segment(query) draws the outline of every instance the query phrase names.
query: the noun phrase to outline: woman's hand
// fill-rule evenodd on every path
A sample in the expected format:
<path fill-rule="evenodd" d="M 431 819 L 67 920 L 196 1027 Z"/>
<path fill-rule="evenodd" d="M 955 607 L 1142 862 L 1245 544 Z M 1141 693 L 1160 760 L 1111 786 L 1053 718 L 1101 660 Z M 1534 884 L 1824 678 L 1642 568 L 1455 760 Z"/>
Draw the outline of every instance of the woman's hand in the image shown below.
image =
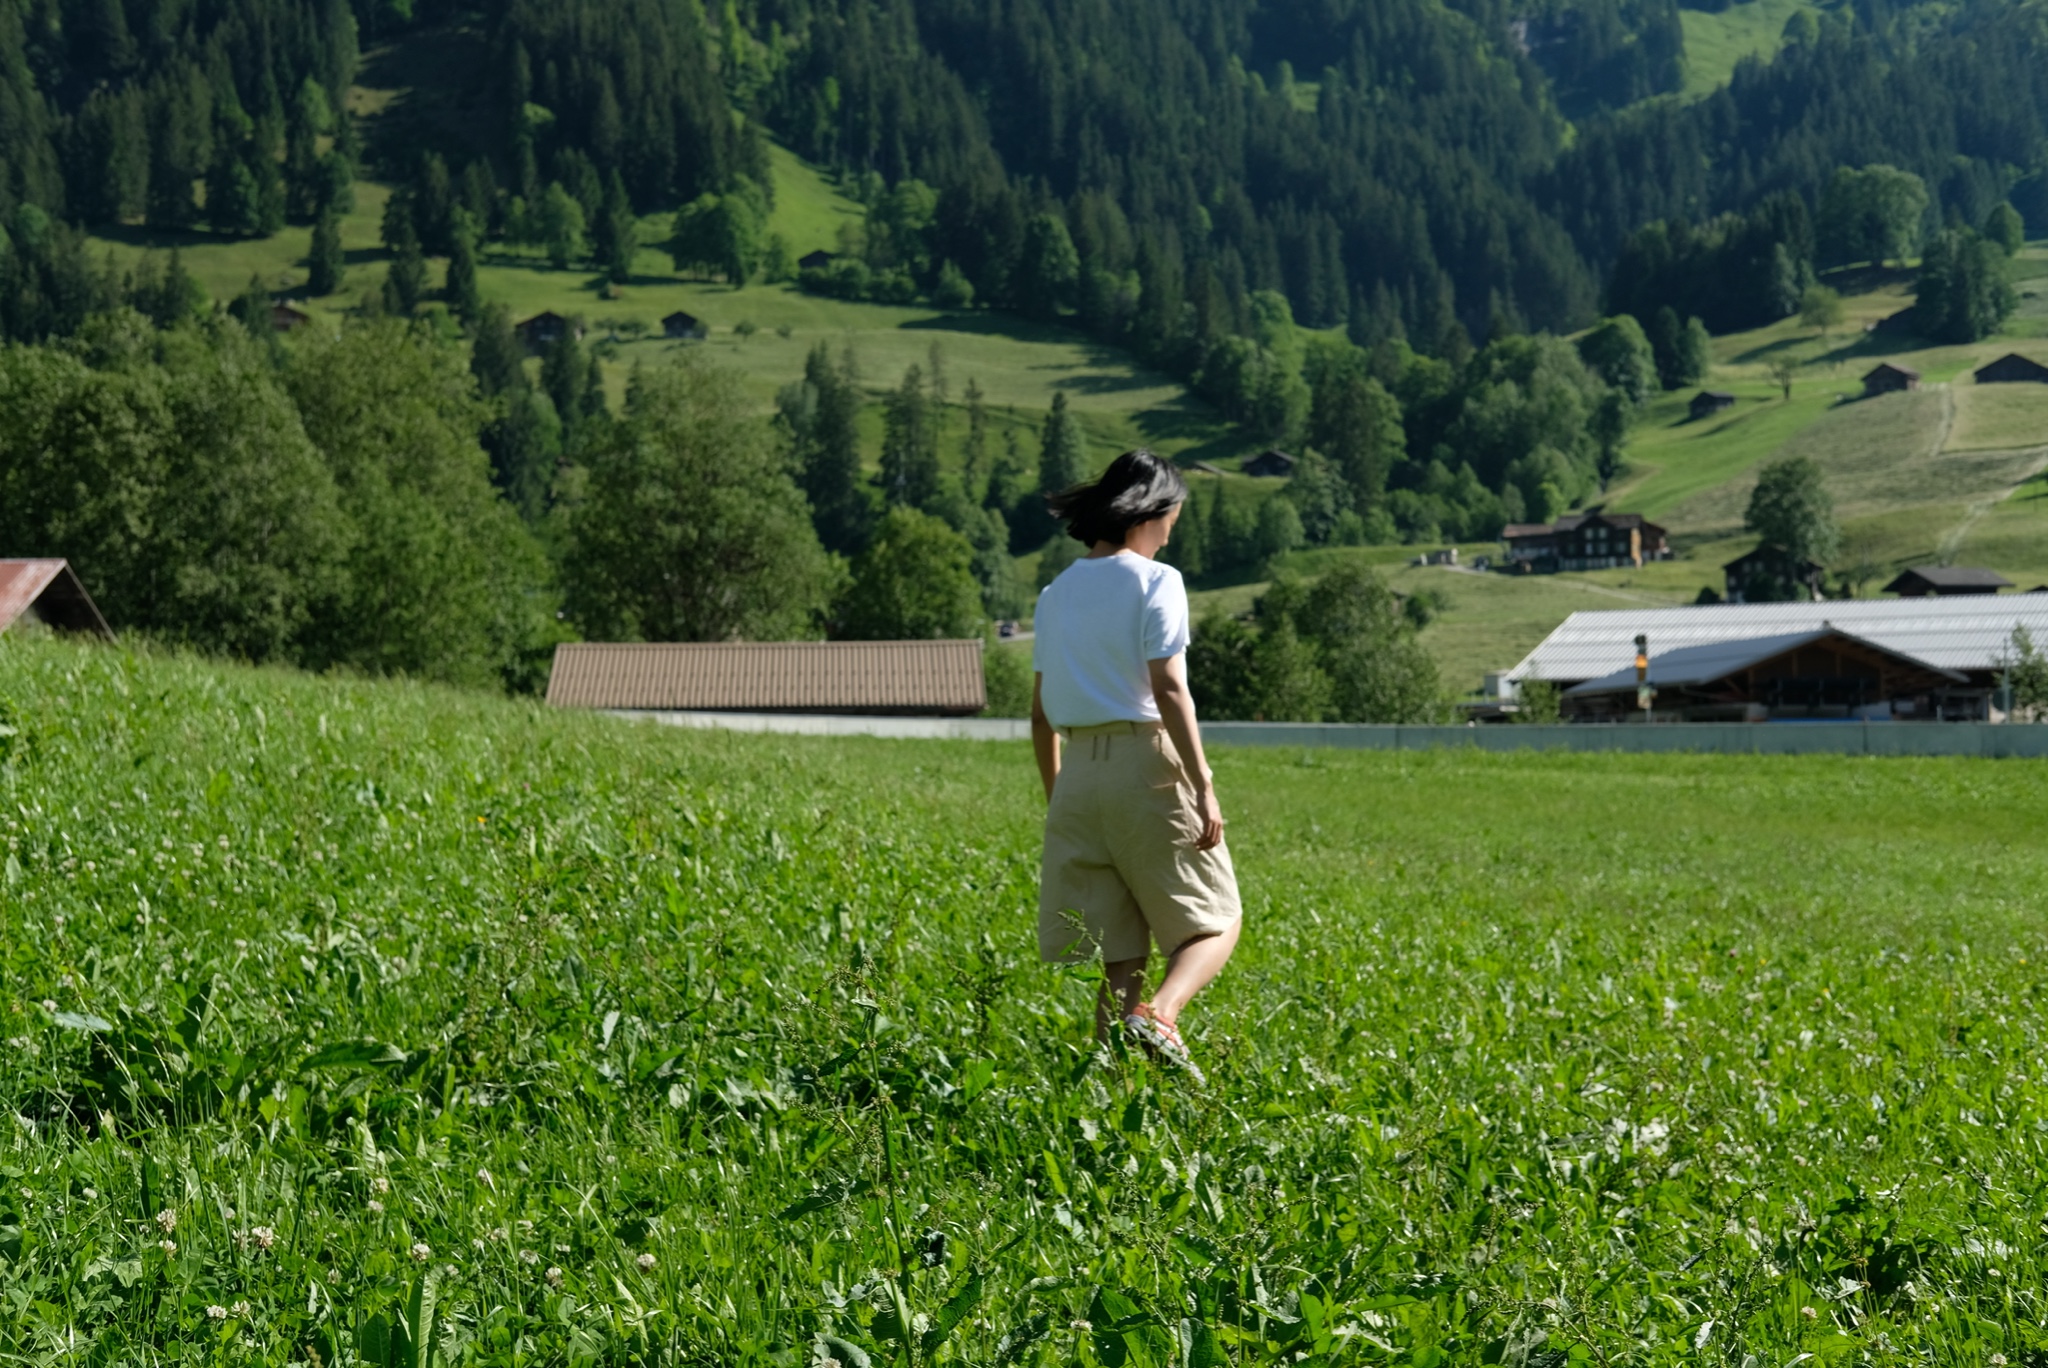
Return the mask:
<path fill-rule="evenodd" d="M 1201 830 L 1194 847 L 1205 851 L 1213 848 L 1222 843 L 1224 822 L 1213 787 L 1207 782 L 1198 787 L 1196 794 L 1197 810 L 1201 825 Z"/>

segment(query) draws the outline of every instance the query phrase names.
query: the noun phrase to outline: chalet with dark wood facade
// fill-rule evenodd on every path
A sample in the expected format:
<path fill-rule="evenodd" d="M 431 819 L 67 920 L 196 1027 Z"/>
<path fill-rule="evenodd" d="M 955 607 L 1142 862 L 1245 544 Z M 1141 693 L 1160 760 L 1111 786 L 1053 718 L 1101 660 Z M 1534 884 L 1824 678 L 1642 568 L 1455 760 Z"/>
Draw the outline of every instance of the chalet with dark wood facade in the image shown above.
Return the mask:
<path fill-rule="evenodd" d="M 1672 558 L 1666 530 L 1635 513 L 1609 513 L 1596 508 L 1581 514 L 1568 515 L 1551 524 L 1509 524 L 1501 534 L 1507 550 L 1503 568 L 1516 573 L 1551 573 L 1641 566 L 1648 562 Z"/>
<path fill-rule="evenodd" d="M 1791 599 L 1817 600 L 1821 598 L 1825 567 L 1814 561 L 1796 559 L 1776 546 L 1759 546 L 1755 550 L 1724 565 L 1724 595 L 1728 603 L 1787 601 Z"/>
<path fill-rule="evenodd" d="M 1275 449 L 1269 449 L 1243 462 L 1242 469 L 1244 474 L 1256 477 L 1287 477 L 1292 475 L 1295 467 L 1295 458 L 1286 452 Z"/>
<path fill-rule="evenodd" d="M 577 337 L 582 337 L 583 330 L 573 325 L 570 320 L 553 311 L 544 311 L 517 324 L 515 330 L 524 345 L 531 349 L 537 350 L 553 344 L 572 329 Z"/>

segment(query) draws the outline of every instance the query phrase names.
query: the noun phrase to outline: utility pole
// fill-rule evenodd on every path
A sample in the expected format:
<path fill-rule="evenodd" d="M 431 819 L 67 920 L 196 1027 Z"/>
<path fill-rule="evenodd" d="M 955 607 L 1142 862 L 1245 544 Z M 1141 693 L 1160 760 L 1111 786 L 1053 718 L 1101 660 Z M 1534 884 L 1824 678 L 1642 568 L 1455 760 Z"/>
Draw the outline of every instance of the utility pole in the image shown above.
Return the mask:
<path fill-rule="evenodd" d="M 1645 714 L 1645 721 L 1649 719 L 1656 690 L 1648 683 L 1648 668 L 1649 660 L 1646 634 L 1638 634 L 1635 638 L 1635 665 L 1637 681 L 1637 707 Z"/>

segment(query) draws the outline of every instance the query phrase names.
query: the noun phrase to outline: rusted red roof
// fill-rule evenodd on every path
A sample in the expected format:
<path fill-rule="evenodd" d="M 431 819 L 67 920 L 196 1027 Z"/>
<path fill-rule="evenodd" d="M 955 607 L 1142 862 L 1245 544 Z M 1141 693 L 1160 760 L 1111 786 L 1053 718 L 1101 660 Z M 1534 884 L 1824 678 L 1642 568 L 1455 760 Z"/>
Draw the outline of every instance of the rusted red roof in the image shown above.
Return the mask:
<path fill-rule="evenodd" d="M 0 632 L 5 632 L 15 621 L 32 612 L 35 618 L 59 630 L 89 632 L 112 642 L 115 637 L 84 588 L 64 559 L 0 559 Z"/>
<path fill-rule="evenodd" d="M 656 644 L 571 643 L 557 648 L 547 696 L 550 706 L 615 710 L 789 712 L 952 715 L 977 713 L 986 705 L 980 639 L 871 642 Z"/>

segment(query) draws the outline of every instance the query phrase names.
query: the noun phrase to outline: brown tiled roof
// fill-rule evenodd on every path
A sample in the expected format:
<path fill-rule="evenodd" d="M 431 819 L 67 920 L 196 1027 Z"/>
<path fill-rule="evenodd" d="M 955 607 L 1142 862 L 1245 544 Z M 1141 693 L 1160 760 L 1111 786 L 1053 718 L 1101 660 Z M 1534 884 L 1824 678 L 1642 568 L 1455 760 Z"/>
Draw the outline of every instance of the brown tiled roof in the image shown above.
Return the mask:
<path fill-rule="evenodd" d="M 86 591 L 64 559 L 0 559 L 0 633 L 4 631 L 33 606 L 37 617 L 60 630 L 90 632 L 112 642 L 114 636 Z"/>
<path fill-rule="evenodd" d="M 980 639 L 877 642 L 662 644 L 575 643 L 558 646 L 548 691 L 548 703 L 556 707 L 664 711 L 727 711 L 955 715 L 979 712 L 985 705 Z"/>

